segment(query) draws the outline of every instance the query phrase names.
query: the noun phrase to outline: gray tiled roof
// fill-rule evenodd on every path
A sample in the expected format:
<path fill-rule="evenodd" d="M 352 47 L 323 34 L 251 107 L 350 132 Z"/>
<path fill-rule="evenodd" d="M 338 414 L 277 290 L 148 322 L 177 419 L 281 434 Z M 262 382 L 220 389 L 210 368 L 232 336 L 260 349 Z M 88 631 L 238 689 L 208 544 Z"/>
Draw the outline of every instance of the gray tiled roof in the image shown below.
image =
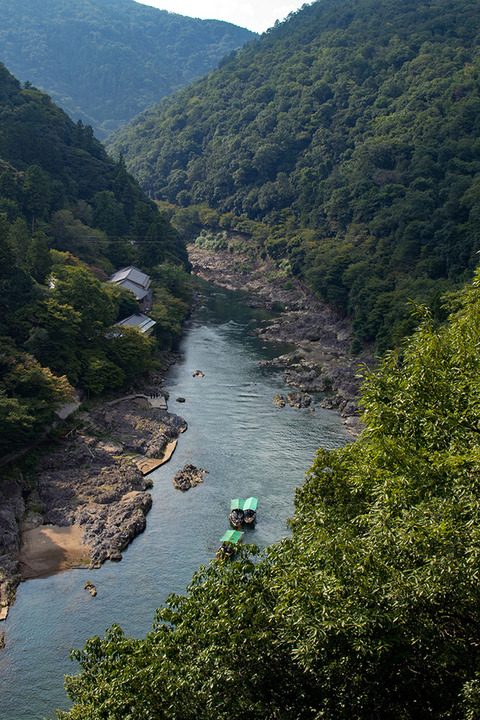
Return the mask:
<path fill-rule="evenodd" d="M 136 284 L 127 279 L 116 282 L 116 284 L 127 289 L 131 291 L 139 301 L 143 300 L 149 293 L 149 290 L 144 289 Z"/>
<path fill-rule="evenodd" d="M 149 276 L 133 266 L 129 266 L 118 271 L 111 276 L 108 281 L 118 284 L 126 280 L 145 289 L 149 287 L 151 280 Z"/>
<path fill-rule="evenodd" d="M 116 324 L 122 326 L 126 326 L 135 327 L 139 329 L 144 333 L 153 327 L 156 323 L 153 319 L 145 315 L 140 313 L 136 313 L 121 321 Z"/>

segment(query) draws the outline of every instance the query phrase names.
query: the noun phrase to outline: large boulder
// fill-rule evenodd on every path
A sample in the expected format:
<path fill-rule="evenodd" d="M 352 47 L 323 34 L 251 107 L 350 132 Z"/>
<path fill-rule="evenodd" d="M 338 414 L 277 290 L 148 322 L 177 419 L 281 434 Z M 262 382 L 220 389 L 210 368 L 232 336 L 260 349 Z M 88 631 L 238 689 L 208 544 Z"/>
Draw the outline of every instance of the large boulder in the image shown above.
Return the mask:
<path fill-rule="evenodd" d="M 186 491 L 192 487 L 200 483 L 203 483 L 203 475 L 206 471 L 191 464 L 186 464 L 183 469 L 176 473 L 173 479 L 173 483 L 175 487 L 183 491 Z"/>

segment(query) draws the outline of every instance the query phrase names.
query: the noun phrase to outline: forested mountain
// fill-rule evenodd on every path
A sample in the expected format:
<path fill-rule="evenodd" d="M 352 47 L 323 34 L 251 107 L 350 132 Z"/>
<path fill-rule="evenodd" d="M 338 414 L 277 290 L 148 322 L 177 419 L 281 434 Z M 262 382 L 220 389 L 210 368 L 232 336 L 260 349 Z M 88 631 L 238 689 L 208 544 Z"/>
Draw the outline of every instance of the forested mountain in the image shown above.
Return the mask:
<path fill-rule="evenodd" d="M 407 297 L 436 303 L 438 292 L 468 277 L 476 264 L 480 237 L 480 151 L 479 42 L 480 14 L 475 0 L 320 0 L 290 16 L 287 20 L 221 63 L 221 67 L 146 112 L 116 135 L 110 150 L 124 152 L 128 166 L 150 195 L 184 207 L 205 204 L 219 212 L 210 216 L 210 224 L 250 231 L 258 239 L 259 250 L 278 260 L 284 272 L 304 276 L 321 297 L 353 316 L 356 348 L 364 341 L 376 341 L 381 350 L 393 345 L 413 327 Z"/>
<path fill-rule="evenodd" d="M 149 7 L 129 0 L 0 0 L 0 60 L 23 82 L 28 81 L 49 94 L 75 121 L 80 119 L 94 128 L 96 136 L 101 138 L 175 90 L 214 68 L 222 57 L 254 38 L 256 34 L 226 22 L 190 18 Z"/>
<path fill-rule="evenodd" d="M 138 264 L 158 280 L 158 289 L 152 314 L 156 321 L 157 340 L 161 347 L 168 346 L 179 331 L 180 322 L 188 310 L 181 270 L 188 264 L 183 240 L 126 171 L 122 158 L 114 163 L 94 136 L 91 127 L 76 124 L 45 95 L 32 88 L 22 89 L 19 82 L 0 64 L 0 456 L 28 442 L 52 419 L 55 407 L 71 395 L 72 387 L 78 384 L 85 390 L 98 393 L 107 388 L 117 387 L 150 364 L 156 342 L 129 328 L 111 333 L 112 324 L 139 310 L 134 294 L 101 282 L 122 265 Z"/>
<path fill-rule="evenodd" d="M 79 677 L 66 679 L 74 708 L 58 717 L 73 720 L 141 718 L 149 720 L 248 718 L 252 719 L 315 720 L 424 720 L 475 720 L 480 714 L 480 586 L 478 580 L 480 552 L 479 458 L 480 374 L 480 278 L 478 273 L 474 283 L 449 306 L 454 311 L 448 324 L 439 328 L 425 309 L 418 308 L 422 323 L 401 357 L 391 352 L 378 373 L 367 377 L 362 398 L 367 429 L 356 443 L 335 451 L 320 450 L 303 488 L 297 492 L 292 536 L 258 554 L 250 545 L 232 561 L 215 560 L 197 573 L 185 597 L 170 596 L 146 639 L 129 639 L 115 625 L 103 639 L 96 637 L 74 655 L 82 667 Z"/>

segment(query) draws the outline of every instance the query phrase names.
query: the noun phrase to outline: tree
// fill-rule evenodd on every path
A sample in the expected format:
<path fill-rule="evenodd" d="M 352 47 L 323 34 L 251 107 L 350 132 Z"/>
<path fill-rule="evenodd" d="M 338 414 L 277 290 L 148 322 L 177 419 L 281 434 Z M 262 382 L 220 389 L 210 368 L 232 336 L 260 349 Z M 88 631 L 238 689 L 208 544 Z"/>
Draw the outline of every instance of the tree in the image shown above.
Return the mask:
<path fill-rule="evenodd" d="M 90 340 L 98 337 L 105 332 L 106 328 L 110 327 L 116 319 L 116 309 L 114 301 L 111 295 L 91 273 L 83 267 L 66 265 L 58 268 L 57 274 L 58 276 L 55 280 L 55 293 L 61 303 L 70 306 L 79 313 L 81 318 L 80 325 L 83 339 Z"/>
<path fill-rule="evenodd" d="M 122 327 L 114 330 L 106 349 L 107 357 L 124 372 L 124 378 L 130 378 L 151 367 L 153 352 L 155 348 L 155 340 L 144 336 L 138 329 L 130 327 Z"/>
<path fill-rule="evenodd" d="M 48 368 L 42 367 L 33 356 L 20 352 L 7 343 L 2 343 L 2 351 L 0 355 L 0 447 L 4 454 L 22 446 L 43 430 L 53 419 L 55 409 L 71 398 L 73 391 L 65 376 L 57 377 Z"/>
<path fill-rule="evenodd" d="M 112 389 L 122 386 L 125 380 L 125 373 L 116 365 L 101 354 L 97 352 L 95 354 L 88 352 L 84 354 L 84 367 L 82 370 L 82 385 L 86 390 L 96 394 L 100 394 L 106 389 Z"/>
<path fill-rule="evenodd" d="M 81 312 L 75 310 L 69 305 L 60 302 L 53 292 L 51 297 L 47 297 L 37 308 L 37 323 L 25 345 L 26 349 L 34 354 L 42 364 L 57 372 L 62 372 L 66 374 L 72 384 L 78 383 L 81 367 L 79 352 L 82 346 L 81 324 L 82 320 Z"/>
<path fill-rule="evenodd" d="M 27 256 L 28 248 L 30 243 L 31 237 L 27 224 L 23 218 L 18 218 L 9 226 L 8 236 L 11 244 L 15 251 L 16 259 L 16 263 L 18 267 L 26 268 Z"/>
<path fill-rule="evenodd" d="M 32 235 L 35 229 L 35 222 L 39 219 L 46 219 L 50 208 L 51 194 L 49 177 L 45 171 L 38 165 L 33 165 L 27 168 L 22 188 L 25 209 L 31 221 Z"/>
<path fill-rule="evenodd" d="M 27 250 L 26 259 L 26 268 L 31 276 L 39 283 L 44 284 L 50 271 L 52 264 L 47 241 L 45 233 L 36 232 L 31 239 Z"/>
<path fill-rule="evenodd" d="M 123 203 L 117 201 L 113 192 L 105 190 L 95 195 L 94 200 L 94 209 L 93 220 L 96 226 L 101 229 L 110 236 L 117 235 L 125 235 L 127 232 L 127 222 L 125 216 Z"/>

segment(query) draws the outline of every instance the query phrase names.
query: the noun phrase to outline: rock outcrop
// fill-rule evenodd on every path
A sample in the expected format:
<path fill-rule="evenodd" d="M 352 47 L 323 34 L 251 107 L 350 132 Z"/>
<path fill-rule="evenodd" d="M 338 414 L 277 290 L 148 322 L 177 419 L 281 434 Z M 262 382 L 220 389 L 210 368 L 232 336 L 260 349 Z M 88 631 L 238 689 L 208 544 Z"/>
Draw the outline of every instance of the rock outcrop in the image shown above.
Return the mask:
<path fill-rule="evenodd" d="M 183 468 L 174 475 L 173 482 L 174 486 L 182 491 L 186 491 L 191 488 L 204 481 L 203 474 L 208 472 L 191 464 L 186 464 Z"/>
<path fill-rule="evenodd" d="M 24 517 L 26 513 L 26 506 L 25 499 L 31 491 L 29 483 L 17 472 L 9 476 L 5 472 L 3 478 L 0 482 L 0 621 L 6 618 L 9 606 L 15 597 L 15 591 L 20 579 L 20 571 L 16 557 L 20 548 L 20 540 L 19 519 Z"/>
<path fill-rule="evenodd" d="M 18 558 L 20 547 L 20 523 L 26 521 L 30 527 L 47 523 L 59 526 L 79 525 L 83 530 L 83 542 L 92 549 L 91 558 L 93 567 L 98 567 L 106 560 L 119 561 L 123 550 L 146 527 L 146 517 L 153 500 L 147 491 L 151 484 L 134 463 L 135 455 L 141 454 L 149 458 L 162 457 L 167 447 L 188 426 L 182 418 L 161 408 L 149 406 L 148 401 L 120 400 L 114 404 L 96 406 L 89 412 L 76 415 L 76 426 L 41 455 L 34 472 L 28 479 L 18 471 L 10 477 L 6 475 L 0 483 L 0 620 L 5 618 L 8 607 L 13 600 L 20 577 Z"/>
<path fill-rule="evenodd" d="M 306 408 L 310 406 L 312 401 L 311 396 L 307 393 L 303 393 L 289 392 L 287 395 L 288 402 L 291 407 L 302 408 Z"/>

